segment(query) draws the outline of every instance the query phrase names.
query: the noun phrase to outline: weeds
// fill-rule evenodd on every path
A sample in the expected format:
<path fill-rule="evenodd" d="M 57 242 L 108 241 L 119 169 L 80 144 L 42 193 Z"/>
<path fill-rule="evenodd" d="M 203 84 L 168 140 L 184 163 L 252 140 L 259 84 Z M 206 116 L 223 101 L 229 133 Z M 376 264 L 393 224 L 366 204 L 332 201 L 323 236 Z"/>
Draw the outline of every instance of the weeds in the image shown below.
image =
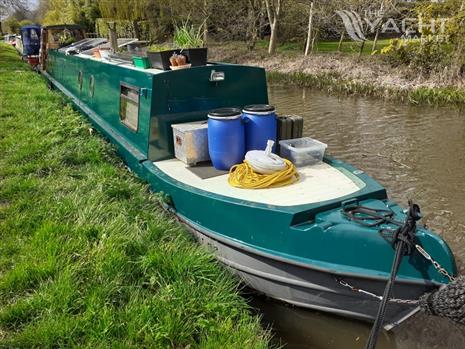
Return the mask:
<path fill-rule="evenodd" d="M 453 105 L 459 107 L 465 106 L 465 89 L 455 87 L 433 88 L 428 88 L 424 87 L 412 89 L 398 89 L 390 87 L 379 86 L 372 84 L 345 80 L 336 73 L 314 75 L 297 72 L 295 73 L 284 73 L 273 71 L 269 71 L 267 75 L 269 83 L 284 84 L 290 84 L 305 87 L 314 88 L 332 93 L 346 95 L 356 95 L 381 98 L 388 100 L 393 100 L 422 105 Z"/>
<path fill-rule="evenodd" d="M 64 106 L 61 96 L 48 90 L 42 77 L 28 70 L 12 49 L 0 43 L 0 241 L 0 347 L 43 348 L 73 347 L 78 348 L 182 348 L 266 348 L 270 337 L 260 327 L 258 319 L 250 314 L 246 302 L 238 295 L 237 282 L 218 265 L 210 254 L 201 249 L 184 229 L 159 209 L 157 197 L 149 192 L 147 187 L 126 171 L 110 145 L 89 131 L 89 124 L 68 106 Z"/>

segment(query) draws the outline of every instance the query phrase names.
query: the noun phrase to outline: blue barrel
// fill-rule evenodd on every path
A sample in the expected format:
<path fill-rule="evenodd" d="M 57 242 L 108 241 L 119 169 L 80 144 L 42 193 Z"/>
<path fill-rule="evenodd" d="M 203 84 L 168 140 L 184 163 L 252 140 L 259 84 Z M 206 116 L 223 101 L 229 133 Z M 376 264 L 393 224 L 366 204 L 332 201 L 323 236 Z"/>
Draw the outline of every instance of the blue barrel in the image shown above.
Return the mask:
<path fill-rule="evenodd" d="M 236 108 L 221 108 L 210 111 L 208 115 L 208 140 L 209 154 L 214 167 L 219 170 L 229 170 L 232 166 L 242 162 L 245 154 L 245 134 L 241 110 Z"/>
<path fill-rule="evenodd" d="M 252 150 L 264 150 L 266 147 L 268 139 L 276 142 L 277 132 L 277 119 L 274 106 L 263 104 L 259 104 L 257 105 L 250 105 L 245 107 L 243 111 L 243 116 L 245 125 L 246 143 L 246 152 Z M 272 150 L 275 151 L 275 145 Z"/>

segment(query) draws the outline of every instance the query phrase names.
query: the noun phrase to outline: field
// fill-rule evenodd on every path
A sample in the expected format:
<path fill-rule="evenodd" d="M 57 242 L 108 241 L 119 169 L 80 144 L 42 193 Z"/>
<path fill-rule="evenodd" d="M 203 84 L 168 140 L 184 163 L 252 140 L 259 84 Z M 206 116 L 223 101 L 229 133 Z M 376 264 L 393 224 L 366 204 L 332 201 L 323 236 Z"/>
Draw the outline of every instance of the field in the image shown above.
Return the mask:
<path fill-rule="evenodd" d="M 278 43 L 277 49 L 277 53 L 284 54 L 302 54 L 304 51 L 304 43 L 287 42 L 285 43 Z M 314 53 L 338 53 L 339 41 L 319 41 L 315 44 Z M 360 48 L 360 43 L 353 41 L 343 41 L 341 45 L 340 53 L 349 54 L 359 54 Z M 366 41 L 364 46 L 363 55 L 368 55 L 372 54 L 373 41 Z M 376 47 L 377 52 L 389 44 L 389 39 L 378 40 Z M 257 42 L 257 49 L 262 50 L 266 50 L 268 46 L 268 41 L 262 40 Z"/>
<path fill-rule="evenodd" d="M 94 132 L 84 118 L 67 105 L 61 95 L 48 89 L 45 80 L 20 61 L 13 48 L 0 43 L 0 345 L 4 348 L 264 348 L 269 345 L 269 333 L 262 330 L 258 317 L 252 315 L 246 302 L 238 293 L 238 282 L 217 263 L 209 253 L 200 248 L 182 226 L 160 208 L 157 197 L 149 192 L 148 187 L 126 170 L 110 145 Z"/>

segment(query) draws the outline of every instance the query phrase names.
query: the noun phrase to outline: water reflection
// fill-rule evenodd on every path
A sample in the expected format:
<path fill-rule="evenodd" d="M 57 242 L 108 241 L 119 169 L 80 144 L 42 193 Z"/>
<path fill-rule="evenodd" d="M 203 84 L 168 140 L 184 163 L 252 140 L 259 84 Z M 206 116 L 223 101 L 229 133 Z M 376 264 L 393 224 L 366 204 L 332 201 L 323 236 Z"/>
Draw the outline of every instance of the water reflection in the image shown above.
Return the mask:
<path fill-rule="evenodd" d="M 454 251 L 460 271 L 464 271 L 465 251 L 465 113 L 453 109 L 421 107 L 401 105 L 363 98 L 340 98 L 311 90 L 293 87 L 271 86 L 270 99 L 280 114 L 297 114 L 304 117 L 304 135 L 316 138 L 328 144 L 328 153 L 364 170 L 386 187 L 391 198 L 405 205 L 409 198 L 420 204 L 424 215 L 423 222 L 443 236 Z M 303 310 L 255 296 L 253 303 L 263 314 L 265 324 L 271 324 L 278 339 L 289 348 L 331 349 L 336 348 L 363 348 L 370 328 L 366 324 L 321 313 Z M 383 334 L 378 349 L 440 348 L 465 348 L 465 329 L 454 325 L 447 321 L 419 314 L 388 334 Z"/>

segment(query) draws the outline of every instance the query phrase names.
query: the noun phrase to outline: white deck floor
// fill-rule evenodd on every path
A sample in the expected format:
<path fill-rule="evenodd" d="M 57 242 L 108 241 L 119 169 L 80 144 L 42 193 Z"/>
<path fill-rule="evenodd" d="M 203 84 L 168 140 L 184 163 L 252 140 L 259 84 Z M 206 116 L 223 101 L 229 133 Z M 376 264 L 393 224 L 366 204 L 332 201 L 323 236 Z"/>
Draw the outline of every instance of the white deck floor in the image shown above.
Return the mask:
<path fill-rule="evenodd" d="M 329 200 L 351 194 L 359 190 L 359 186 L 343 173 L 335 168 L 325 163 L 298 169 L 301 176 L 300 181 L 292 185 L 280 188 L 262 189 L 241 189 L 230 186 L 227 181 L 228 175 L 223 175 L 207 179 L 202 179 L 187 169 L 185 164 L 176 159 L 172 159 L 164 161 L 154 162 L 154 165 L 167 175 L 178 181 L 196 188 L 213 193 L 242 200 L 278 206 L 290 206 L 313 203 Z"/>

